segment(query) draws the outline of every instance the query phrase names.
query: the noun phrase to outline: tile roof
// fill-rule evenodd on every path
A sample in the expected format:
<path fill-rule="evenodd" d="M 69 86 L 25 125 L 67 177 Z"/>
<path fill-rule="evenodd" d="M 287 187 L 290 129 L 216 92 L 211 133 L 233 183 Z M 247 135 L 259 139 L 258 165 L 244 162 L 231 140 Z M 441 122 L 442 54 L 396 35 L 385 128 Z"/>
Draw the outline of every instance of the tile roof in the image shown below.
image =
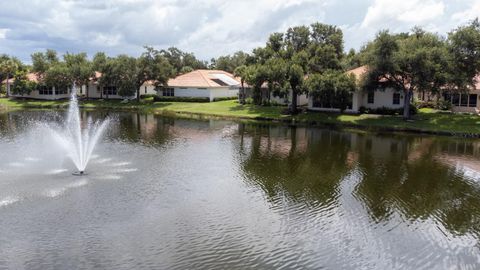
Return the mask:
<path fill-rule="evenodd" d="M 354 74 L 357 80 L 360 80 L 362 76 L 366 74 L 368 70 L 368 68 L 365 64 L 364 66 L 357 67 L 357 68 L 346 71 L 347 74 Z"/>
<path fill-rule="evenodd" d="M 230 73 L 220 70 L 208 70 L 200 69 L 184 74 L 180 75 L 168 81 L 168 86 L 173 87 L 200 87 L 204 88 L 215 87 L 224 87 L 228 85 L 222 84 L 223 80 L 219 79 L 219 77 L 226 76 L 225 78 L 231 79 L 238 84 L 241 82 Z"/>
<path fill-rule="evenodd" d="M 36 82 L 39 82 L 39 78 L 38 74 L 34 73 L 27 73 L 27 75 L 26 75 L 28 80 Z M 15 80 L 14 78 L 10 78 L 9 80 L 8 78 L 9 83 L 11 83 Z M 6 79 L 1 82 L 4 84 L 7 82 L 7 79 Z"/>

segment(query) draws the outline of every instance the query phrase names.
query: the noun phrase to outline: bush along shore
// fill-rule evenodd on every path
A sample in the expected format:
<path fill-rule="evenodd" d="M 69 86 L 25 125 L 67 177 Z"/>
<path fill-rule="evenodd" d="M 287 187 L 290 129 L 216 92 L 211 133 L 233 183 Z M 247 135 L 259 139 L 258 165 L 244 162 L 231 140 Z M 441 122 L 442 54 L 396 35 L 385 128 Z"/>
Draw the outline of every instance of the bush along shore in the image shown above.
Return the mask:
<path fill-rule="evenodd" d="M 192 117 L 253 120 L 278 122 L 302 125 L 323 125 L 339 127 L 357 128 L 374 131 L 397 131 L 454 136 L 480 138 L 480 117 L 472 114 L 457 114 L 426 108 L 419 109 L 412 119 L 407 121 L 403 120 L 401 115 L 383 115 L 368 113 L 355 115 L 332 113 L 315 112 L 304 110 L 296 115 L 285 114 L 286 106 L 259 106 L 250 104 L 242 105 L 235 100 L 226 100 L 214 102 L 207 102 L 187 99 L 181 101 L 177 98 L 166 99 L 162 98 L 158 101 L 154 101 L 152 97 L 148 97 L 140 101 L 100 100 L 80 100 L 80 107 L 86 109 L 130 110 L 148 113 L 165 114 L 171 115 L 175 114 L 185 117 Z M 46 101 L 0 98 L 0 106 L 3 110 L 24 109 L 66 109 L 69 101 L 65 100 Z"/>

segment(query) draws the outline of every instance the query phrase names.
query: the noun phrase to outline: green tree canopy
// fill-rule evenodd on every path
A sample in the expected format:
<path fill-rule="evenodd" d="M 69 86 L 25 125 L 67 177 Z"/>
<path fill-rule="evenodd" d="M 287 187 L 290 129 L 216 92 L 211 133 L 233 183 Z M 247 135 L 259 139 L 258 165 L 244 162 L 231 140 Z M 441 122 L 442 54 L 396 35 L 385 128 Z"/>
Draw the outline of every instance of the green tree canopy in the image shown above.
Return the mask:
<path fill-rule="evenodd" d="M 306 79 L 306 85 L 310 95 L 332 105 L 335 108 L 339 108 L 343 112 L 352 101 L 352 94 L 357 89 L 356 80 L 353 75 L 349 75 L 341 71 L 330 70 L 322 74 L 319 73 L 313 74 Z"/>
<path fill-rule="evenodd" d="M 463 89 L 468 87 L 474 85 L 475 81 L 474 80 L 476 75 L 480 73 L 480 22 L 477 18 L 468 25 L 462 26 L 449 33 L 448 38 L 448 48 L 452 55 L 453 63 L 453 67 L 455 75 L 452 79 L 456 87 Z"/>
<path fill-rule="evenodd" d="M 448 83 L 449 57 L 445 42 L 442 38 L 437 35 L 426 32 L 417 28 L 410 34 L 393 35 L 386 31 L 381 31 L 373 42 L 372 49 L 367 60 L 368 66 L 368 73 L 364 79 L 363 85 L 364 89 L 384 89 L 390 87 L 398 91 L 403 92 L 404 98 L 404 111 L 403 115 L 405 119 L 410 118 L 410 103 L 414 91 L 438 91 Z"/>
<path fill-rule="evenodd" d="M 11 87 L 11 92 L 14 94 L 24 96 L 22 95 L 27 95 L 31 93 L 32 91 L 36 89 L 37 85 L 37 83 L 28 79 L 27 75 L 28 73 L 26 69 L 20 69 L 15 72 L 13 83 Z"/>

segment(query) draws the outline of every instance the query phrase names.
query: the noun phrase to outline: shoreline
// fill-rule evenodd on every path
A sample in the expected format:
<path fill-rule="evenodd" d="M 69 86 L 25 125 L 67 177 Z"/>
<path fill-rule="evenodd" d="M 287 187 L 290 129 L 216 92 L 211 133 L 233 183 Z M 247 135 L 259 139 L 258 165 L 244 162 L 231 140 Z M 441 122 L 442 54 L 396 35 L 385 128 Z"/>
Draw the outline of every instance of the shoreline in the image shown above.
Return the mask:
<path fill-rule="evenodd" d="M 412 121 L 405 121 L 399 116 L 363 115 L 354 115 L 307 111 L 294 116 L 281 114 L 285 107 L 267 107 L 251 105 L 241 105 L 233 101 L 221 101 L 209 103 L 165 102 L 152 102 L 145 99 L 139 103 L 135 101 L 124 103 L 118 100 L 80 100 L 79 107 L 83 109 L 92 109 L 118 111 L 130 111 L 188 118 L 251 121 L 274 123 L 299 126 L 314 126 L 344 129 L 356 129 L 373 132 L 396 132 L 470 138 L 480 138 L 480 117 L 476 115 L 467 115 L 438 112 L 427 110 L 422 111 L 415 115 Z M 0 98 L 0 112 L 6 112 L 19 109 L 51 109 L 55 110 L 68 108 L 68 100 L 52 101 L 12 99 Z"/>

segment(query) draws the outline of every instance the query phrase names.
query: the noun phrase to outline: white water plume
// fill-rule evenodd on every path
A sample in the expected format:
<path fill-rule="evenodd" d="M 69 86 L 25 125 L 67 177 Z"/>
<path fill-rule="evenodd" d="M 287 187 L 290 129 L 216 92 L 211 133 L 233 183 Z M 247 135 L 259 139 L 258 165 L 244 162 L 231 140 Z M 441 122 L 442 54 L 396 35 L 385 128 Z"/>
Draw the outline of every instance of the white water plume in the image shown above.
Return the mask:
<path fill-rule="evenodd" d="M 54 141 L 58 143 L 67 153 L 79 172 L 83 172 L 86 168 L 91 157 L 95 147 L 109 123 L 109 119 L 108 118 L 103 121 L 92 121 L 91 116 L 87 119 L 85 128 L 82 128 L 82 123 L 79 110 L 77 97 L 74 84 L 71 96 L 67 118 L 65 124 L 59 127 L 49 126 L 50 134 L 54 137 Z"/>

